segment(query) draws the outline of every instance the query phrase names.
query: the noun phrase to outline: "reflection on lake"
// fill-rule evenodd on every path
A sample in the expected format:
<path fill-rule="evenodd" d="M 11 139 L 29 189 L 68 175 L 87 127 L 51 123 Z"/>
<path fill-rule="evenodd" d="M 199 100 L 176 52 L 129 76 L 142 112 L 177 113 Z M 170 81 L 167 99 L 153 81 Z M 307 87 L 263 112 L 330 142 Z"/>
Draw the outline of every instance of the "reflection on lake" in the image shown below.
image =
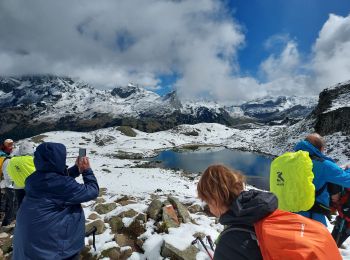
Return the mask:
<path fill-rule="evenodd" d="M 222 148 L 212 148 L 205 147 L 194 151 L 188 150 L 177 151 L 169 150 L 161 152 L 158 156 L 152 159 L 152 161 L 160 161 L 163 168 L 178 168 L 192 173 L 203 172 L 210 164 L 223 164 L 227 166 L 241 171 L 246 175 L 248 184 L 253 185 L 259 188 L 269 190 L 269 173 L 271 158 L 254 153 Z"/>

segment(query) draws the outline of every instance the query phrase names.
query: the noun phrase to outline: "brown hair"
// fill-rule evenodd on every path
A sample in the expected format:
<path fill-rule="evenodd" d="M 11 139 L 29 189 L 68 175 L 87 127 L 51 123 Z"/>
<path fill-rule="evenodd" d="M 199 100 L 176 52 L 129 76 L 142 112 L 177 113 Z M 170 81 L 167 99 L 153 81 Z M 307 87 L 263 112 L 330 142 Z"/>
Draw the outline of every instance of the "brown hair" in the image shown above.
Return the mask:
<path fill-rule="evenodd" d="M 320 135 L 316 133 L 311 133 L 313 134 L 310 134 L 304 139 L 309 142 L 319 150 L 321 151 L 322 148 L 325 148 L 326 144 L 324 138 Z"/>
<path fill-rule="evenodd" d="M 235 198 L 243 191 L 244 187 L 245 177 L 238 171 L 229 169 L 223 165 L 210 165 L 205 171 L 201 177 L 197 186 L 197 189 L 199 198 L 206 202 L 213 201 L 220 205 L 230 206 Z"/>

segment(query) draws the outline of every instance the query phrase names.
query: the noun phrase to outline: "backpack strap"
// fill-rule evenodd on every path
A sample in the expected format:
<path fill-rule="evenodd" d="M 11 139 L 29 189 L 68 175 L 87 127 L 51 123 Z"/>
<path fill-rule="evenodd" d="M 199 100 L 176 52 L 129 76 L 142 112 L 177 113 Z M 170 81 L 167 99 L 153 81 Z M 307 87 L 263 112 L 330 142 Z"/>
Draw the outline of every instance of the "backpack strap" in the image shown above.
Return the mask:
<path fill-rule="evenodd" d="M 236 231 L 246 232 L 250 234 L 251 238 L 257 242 L 257 243 L 259 247 L 259 244 L 255 231 L 247 227 L 239 227 L 229 226 L 229 227 L 225 229 L 221 232 L 218 240 L 225 234 L 229 232 Z"/>

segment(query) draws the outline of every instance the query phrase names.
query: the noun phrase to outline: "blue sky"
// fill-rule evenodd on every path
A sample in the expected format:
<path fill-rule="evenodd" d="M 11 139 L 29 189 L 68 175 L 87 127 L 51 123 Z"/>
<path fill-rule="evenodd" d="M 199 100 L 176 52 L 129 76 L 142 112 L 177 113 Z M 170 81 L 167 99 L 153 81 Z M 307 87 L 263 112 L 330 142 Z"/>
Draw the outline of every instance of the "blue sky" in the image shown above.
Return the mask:
<path fill-rule="evenodd" d="M 272 35 L 287 35 L 297 42 L 300 52 L 307 54 L 311 52 L 311 49 L 323 25 L 328 19 L 330 13 L 346 16 L 350 13 L 350 1 L 346 0 L 332 0 L 330 1 L 318 0 L 231 0 L 226 2 L 233 18 L 237 20 L 242 25 L 246 39 L 246 44 L 239 52 L 239 62 L 242 72 L 257 77 L 258 66 L 262 60 L 267 58 L 275 49 L 266 50 L 264 44 Z"/>
<path fill-rule="evenodd" d="M 100 0 L 84 0 L 84 6 L 79 1 L 1 0 L 0 7 L 0 75 L 47 74 L 69 76 L 77 80 L 89 83 L 97 88 L 110 89 L 116 86 L 126 86 L 131 82 L 163 95 L 175 89 L 182 99 L 192 99 L 203 98 L 233 104 L 269 95 L 275 96 L 282 95 L 314 96 L 327 87 L 350 79 L 350 0 L 181 0 Z"/>

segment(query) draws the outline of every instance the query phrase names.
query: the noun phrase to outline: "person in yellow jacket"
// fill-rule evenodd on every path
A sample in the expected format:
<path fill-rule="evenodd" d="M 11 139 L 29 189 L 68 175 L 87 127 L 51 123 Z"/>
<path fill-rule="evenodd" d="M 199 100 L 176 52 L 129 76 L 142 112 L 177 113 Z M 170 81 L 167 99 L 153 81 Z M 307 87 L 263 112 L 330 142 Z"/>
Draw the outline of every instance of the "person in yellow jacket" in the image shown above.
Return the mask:
<path fill-rule="evenodd" d="M 7 168 L 7 172 L 9 176 L 14 183 L 15 194 L 17 199 L 18 207 L 19 208 L 25 195 L 25 190 L 24 190 L 26 178 L 32 174 L 35 170 L 34 162 L 33 157 L 34 148 L 32 144 L 28 142 L 23 142 L 19 147 L 18 151 L 18 155 L 10 159 Z"/>

